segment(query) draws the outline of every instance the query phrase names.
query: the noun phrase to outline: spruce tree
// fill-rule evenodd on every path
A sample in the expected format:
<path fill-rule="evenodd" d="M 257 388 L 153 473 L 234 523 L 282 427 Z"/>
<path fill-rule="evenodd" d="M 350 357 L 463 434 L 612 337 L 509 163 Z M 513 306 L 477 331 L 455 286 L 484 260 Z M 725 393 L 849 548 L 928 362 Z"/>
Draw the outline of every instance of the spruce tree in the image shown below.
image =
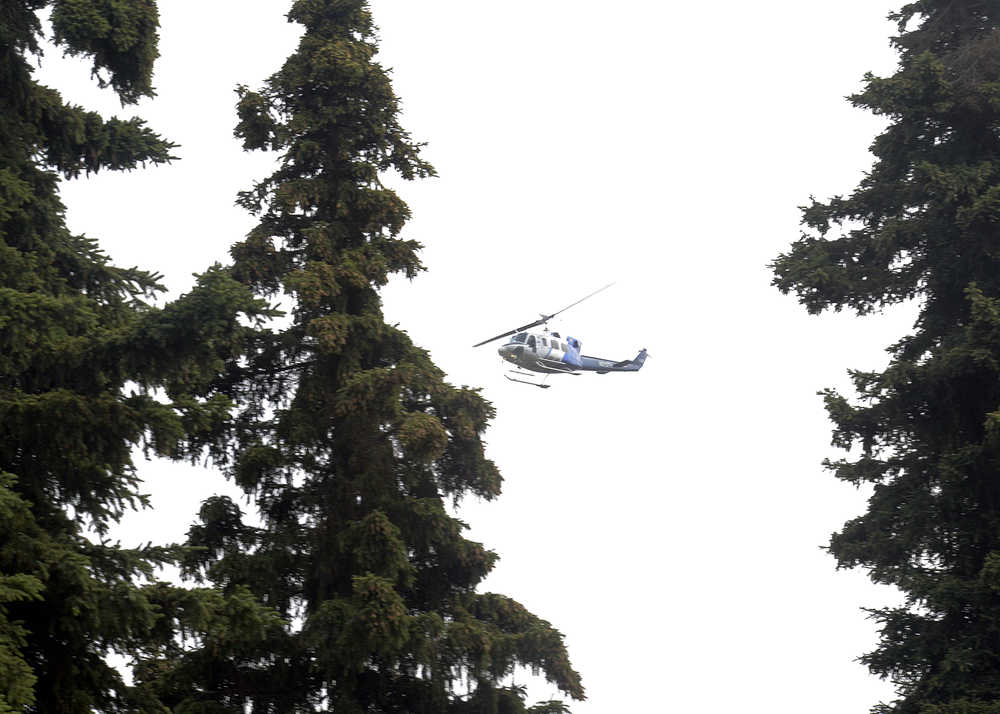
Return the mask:
<path fill-rule="evenodd" d="M 141 702 L 142 692 L 124 685 L 122 675 L 105 661 L 112 651 L 136 659 L 173 643 L 172 619 L 159 616 L 157 600 L 200 601 L 202 616 L 183 620 L 195 624 L 225 619 L 218 594 L 201 591 L 183 594 L 149 582 L 157 565 L 175 557 L 170 549 L 154 546 L 127 549 L 107 540 L 109 530 L 125 509 L 145 506 L 132 456 L 135 447 L 174 458 L 194 456 L 225 437 L 231 401 L 211 385 L 247 338 L 246 316 L 255 316 L 263 306 L 221 268 L 208 271 L 188 295 L 158 310 L 150 302 L 161 288 L 153 272 L 115 267 L 93 239 L 69 233 L 58 193 L 59 177 L 168 162 L 172 146 L 138 120 L 109 119 L 64 102 L 57 92 L 34 81 L 32 64 L 41 59 L 39 10 L 51 9 L 52 39 L 67 53 L 91 57 L 96 80 L 129 104 L 152 94 L 151 74 L 156 52 L 157 7 L 149 0 L 5 0 L 0 7 L 0 712 L 78 713 L 157 710 Z M 267 617 L 255 604 L 253 616 Z"/>
<path fill-rule="evenodd" d="M 901 59 L 890 77 L 866 76 L 863 91 L 852 97 L 853 103 L 888 119 L 888 126 L 871 144 L 876 163 L 851 194 L 803 208 L 804 235 L 774 263 L 776 287 L 796 294 L 810 312 L 848 308 L 862 315 L 902 301 L 916 300 L 920 311 L 912 332 L 887 349 L 891 360 L 884 371 L 852 372 L 857 399 L 825 391 L 836 446 L 857 452 L 828 465 L 841 480 L 875 486 L 866 511 L 832 536 L 830 550 L 840 567 L 865 567 L 874 581 L 896 586 L 906 598 L 902 606 L 871 611 L 881 632 L 879 647 L 862 658 L 872 672 L 897 684 L 898 699 L 872 711 L 905 714 L 983 714 L 1000 712 L 1000 250 L 1000 4 L 984 0 L 917 0 L 891 15 L 900 32 L 892 41 Z"/>
<path fill-rule="evenodd" d="M 163 703 L 179 712 L 538 712 L 565 711 L 561 701 L 526 707 L 524 689 L 507 680 L 520 665 L 539 672 L 572 698 L 584 697 L 578 674 L 570 666 L 560 633 L 509 597 L 475 591 L 498 556 L 462 535 L 466 526 L 449 513 L 445 504 L 471 494 L 489 500 L 500 493 L 501 476 L 484 454 L 481 436 L 494 410 L 474 389 L 451 387 L 426 353 L 383 317 L 378 289 L 395 273 L 412 279 L 421 269 L 417 243 L 400 237 L 409 209 L 382 181 L 391 172 L 410 180 L 433 173 L 399 122 L 399 105 L 386 71 L 375 60 L 377 42 L 370 12 L 364 0 L 297 0 L 287 17 L 305 28 L 298 48 L 260 90 L 239 89 L 237 134 L 247 149 L 280 152 L 277 171 L 240 195 L 239 203 L 260 217 L 255 229 L 232 249 L 232 274 L 265 299 L 282 299 L 291 309 L 288 325 L 258 334 L 248 359 L 233 363 L 219 386 L 241 404 L 227 474 L 253 498 L 262 523 L 247 523 L 238 505 L 221 496 L 207 501 L 190 533 L 186 573 L 232 592 L 249 593 L 281 615 L 283 626 L 197 636 L 191 646 L 145 662 L 143 681 L 154 687 Z"/>

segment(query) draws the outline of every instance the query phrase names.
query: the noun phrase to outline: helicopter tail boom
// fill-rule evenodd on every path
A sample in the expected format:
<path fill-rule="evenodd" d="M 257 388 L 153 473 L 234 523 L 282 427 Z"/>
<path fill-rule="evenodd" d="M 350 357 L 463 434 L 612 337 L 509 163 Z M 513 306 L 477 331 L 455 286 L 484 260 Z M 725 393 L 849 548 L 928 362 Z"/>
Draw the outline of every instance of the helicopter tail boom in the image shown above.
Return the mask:
<path fill-rule="evenodd" d="M 643 348 L 634 359 L 621 361 L 613 361 L 600 358 L 585 356 L 581 356 L 581 365 L 576 369 L 595 371 L 600 374 L 604 374 L 610 372 L 639 371 L 642 367 L 647 356 L 647 350 Z"/>

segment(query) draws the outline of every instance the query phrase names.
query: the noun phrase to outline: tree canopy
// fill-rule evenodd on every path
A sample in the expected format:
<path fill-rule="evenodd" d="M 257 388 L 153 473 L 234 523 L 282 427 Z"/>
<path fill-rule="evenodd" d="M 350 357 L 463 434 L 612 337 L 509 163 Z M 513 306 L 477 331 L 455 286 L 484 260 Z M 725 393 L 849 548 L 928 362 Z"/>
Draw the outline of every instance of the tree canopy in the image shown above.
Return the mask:
<path fill-rule="evenodd" d="M 52 40 L 66 52 L 91 57 L 96 78 L 128 104 L 152 93 L 151 74 L 156 52 L 157 7 L 146 0 L 113 2 L 13 0 L 0 9 L 0 712 L 152 711 L 105 659 L 111 652 L 134 658 L 174 639 L 160 627 L 152 582 L 156 566 L 176 557 L 172 549 L 153 545 L 128 549 L 108 541 L 108 533 L 125 509 L 146 506 L 132 457 L 135 447 L 169 458 L 187 458 L 215 445 L 227 430 L 232 402 L 211 383 L 240 349 L 254 319 L 269 314 L 263 303 L 219 267 L 202 274 L 191 293 L 159 309 L 152 300 L 163 289 L 155 272 L 115 267 L 93 239 L 68 231 L 58 190 L 60 177 L 167 162 L 173 146 L 137 119 L 109 119 L 64 102 L 58 92 L 34 81 L 32 62 L 41 57 L 42 26 L 37 12 L 51 9 Z"/>
<path fill-rule="evenodd" d="M 892 39 L 900 58 L 897 71 L 890 77 L 866 76 L 864 89 L 850 101 L 888 119 L 888 126 L 871 145 L 876 163 L 852 193 L 803 208 L 804 235 L 773 264 L 777 288 L 795 293 L 810 312 L 847 308 L 863 315 L 909 299 L 919 302 L 919 316 L 911 333 L 889 348 L 890 364 L 882 372 L 852 371 L 857 399 L 829 390 L 824 393 L 837 447 L 859 450 L 852 456 L 826 464 L 844 482 L 875 485 L 866 513 L 846 523 L 831 539 L 830 548 L 840 567 L 865 567 L 874 581 L 898 587 L 906 597 L 903 606 L 871 611 L 882 632 L 879 647 L 862 658 L 872 672 L 897 684 L 898 699 L 872 711 L 927 714 L 1000 712 L 1000 388 L 1000 253 L 996 252 L 1000 211 L 1000 5 L 982 0 L 917 0 L 892 15 L 900 33 Z"/>
<path fill-rule="evenodd" d="M 247 149 L 277 152 L 279 168 L 238 196 L 260 222 L 231 249 L 232 265 L 209 268 L 190 293 L 157 308 L 158 274 L 116 267 L 92 238 L 70 234 L 59 198 L 59 179 L 170 161 L 172 145 L 138 119 L 107 118 L 65 103 L 57 92 L 34 81 L 31 63 L 42 55 L 40 10 L 50 9 L 51 40 L 65 52 L 92 59 L 94 79 L 128 104 L 152 95 L 158 16 L 153 0 L 15 0 L 0 12 L 0 702 L 0 712 L 536 712 L 566 711 L 558 700 L 529 706 L 513 675 L 520 666 L 542 674 L 573 699 L 585 695 L 558 631 L 509 597 L 477 590 L 497 560 L 495 552 L 462 536 L 466 527 L 446 506 L 470 495 L 490 500 L 500 494 L 501 476 L 484 452 L 482 435 L 494 411 L 475 389 L 454 387 L 406 333 L 383 320 L 379 290 L 394 273 L 413 279 L 421 269 L 416 242 L 400 237 L 409 209 L 382 181 L 389 172 L 410 180 L 434 174 L 398 120 L 399 106 L 386 70 L 376 62 L 377 40 L 369 9 L 363 0 L 297 0 L 287 18 L 305 28 L 298 48 L 260 90 L 239 88 L 237 136 Z M 135 448 L 172 459 L 209 457 L 253 499 L 256 520 L 224 496 L 205 501 L 184 545 L 119 546 L 107 537 L 125 509 L 147 506 L 132 458 Z M 175 562 L 199 587 L 181 587 L 157 580 L 156 566 Z M 132 663 L 132 685 L 106 660 L 116 652 Z M 282 303 L 289 314 L 278 322 L 272 304 Z"/>
<path fill-rule="evenodd" d="M 298 0 L 287 17 L 305 28 L 297 49 L 259 91 L 240 87 L 236 133 L 247 149 L 279 152 L 278 170 L 241 194 L 238 202 L 260 218 L 255 228 L 232 248 L 232 275 L 262 297 L 282 300 L 291 308 L 287 326 L 257 333 L 245 360 L 231 363 L 216 385 L 240 404 L 226 473 L 253 498 L 263 523 L 248 524 L 237 505 L 225 497 L 208 500 L 189 536 L 185 573 L 229 592 L 245 592 L 280 615 L 280 626 L 259 630 L 257 640 L 235 632 L 221 635 L 228 646 L 216 647 L 210 638 L 147 665 L 162 700 L 179 711 L 496 712 L 526 711 L 524 690 L 507 681 L 519 665 L 541 672 L 572 698 L 584 697 L 558 631 L 510 598 L 476 590 L 497 559 L 496 553 L 463 537 L 464 524 L 448 512 L 445 504 L 471 494 L 489 500 L 500 494 L 501 476 L 484 454 L 481 436 L 494 410 L 474 389 L 452 387 L 426 354 L 401 330 L 384 322 L 378 289 L 395 273 L 412 279 L 421 270 L 416 243 L 399 235 L 410 214 L 406 205 L 382 180 L 389 171 L 410 180 L 434 173 L 398 120 L 399 106 L 386 70 L 377 63 L 375 30 L 367 3 L 360 0 Z M 534 713 L 564 711 L 561 702 L 533 706 Z"/>

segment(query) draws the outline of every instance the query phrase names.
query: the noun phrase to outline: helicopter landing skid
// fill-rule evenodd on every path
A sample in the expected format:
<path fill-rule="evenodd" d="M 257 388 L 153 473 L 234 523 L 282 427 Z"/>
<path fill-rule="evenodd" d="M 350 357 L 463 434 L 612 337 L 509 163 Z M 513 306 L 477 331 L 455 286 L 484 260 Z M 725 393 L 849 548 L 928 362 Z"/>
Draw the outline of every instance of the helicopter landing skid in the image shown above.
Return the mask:
<path fill-rule="evenodd" d="M 528 381 L 527 380 L 517 379 L 508 375 L 504 376 L 510 381 L 528 385 L 535 386 L 541 388 L 546 389 L 551 387 L 551 385 Z"/>
<path fill-rule="evenodd" d="M 543 382 L 548 376 L 542 377 L 542 382 L 536 381 L 530 381 L 530 379 L 520 379 L 516 377 L 534 377 L 533 375 L 516 370 L 510 370 L 509 373 L 504 375 L 509 381 L 538 387 L 544 389 L 550 388 L 552 386 Z M 518 375 L 515 377 L 509 375 L 511 375 Z"/>

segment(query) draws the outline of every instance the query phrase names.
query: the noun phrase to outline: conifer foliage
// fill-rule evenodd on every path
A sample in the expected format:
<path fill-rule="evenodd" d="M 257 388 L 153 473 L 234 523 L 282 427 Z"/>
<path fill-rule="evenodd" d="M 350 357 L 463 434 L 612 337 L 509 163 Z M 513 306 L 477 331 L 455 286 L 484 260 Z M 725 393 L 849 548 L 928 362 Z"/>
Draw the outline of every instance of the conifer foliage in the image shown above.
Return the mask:
<path fill-rule="evenodd" d="M 399 237 L 409 209 L 381 180 L 390 171 L 410 180 L 433 173 L 398 121 L 399 107 L 386 71 L 374 59 L 377 48 L 370 11 L 363 0 L 297 0 L 287 17 L 305 28 L 298 48 L 260 90 L 239 89 L 237 135 L 248 149 L 281 152 L 276 172 L 240 195 L 240 204 L 259 216 L 259 224 L 233 250 L 232 274 L 264 298 L 281 297 L 291 309 L 287 327 L 257 334 L 248 359 L 233 364 L 218 385 L 240 403 L 228 473 L 255 501 L 262 523 L 247 523 L 237 505 L 225 497 L 208 500 L 190 534 L 186 572 L 232 593 L 248 593 L 281 616 L 282 626 L 196 637 L 195 647 L 147 662 L 141 676 L 174 711 L 199 712 L 560 712 L 565 705 L 551 701 L 526 709 L 524 690 L 506 679 L 521 665 L 539 672 L 574 699 L 584 695 L 558 632 L 509 597 L 475 591 L 496 560 L 496 554 L 462 536 L 465 525 L 448 513 L 444 501 L 470 495 L 492 500 L 502 481 L 494 464 L 484 457 L 481 435 L 494 411 L 474 390 L 450 386 L 434 363 L 402 331 L 385 323 L 378 291 L 394 273 L 411 278 L 421 270 L 415 242 Z"/>
<path fill-rule="evenodd" d="M 891 16 L 900 29 L 893 41 L 901 56 L 897 72 L 888 78 L 867 76 L 864 89 L 851 101 L 890 120 L 872 146 L 877 162 L 852 194 L 804 208 L 805 235 L 774 262 L 776 287 L 796 293 L 810 312 L 848 307 L 861 315 L 915 297 L 919 302 L 919 317 L 912 333 L 890 347 L 890 365 L 882 372 L 853 372 L 857 402 L 829 390 L 825 396 L 837 446 L 860 452 L 828 465 L 843 481 L 875 484 L 868 510 L 831 537 L 830 549 L 841 567 L 865 567 L 874 581 L 894 585 L 906 595 L 904 606 L 872 611 L 882 633 L 878 649 L 862 657 L 873 673 L 897 683 L 898 699 L 873 711 L 904 714 L 996 714 L 1000 707 L 1000 261 L 1000 4 L 986 0 L 917 0 Z"/>
<path fill-rule="evenodd" d="M 152 62 L 156 55 L 157 6 L 149 0 L 5 0 L 0 6 L 0 712 L 78 713 L 157 710 L 140 704 L 140 691 L 124 685 L 121 675 L 104 660 L 111 651 L 138 659 L 174 641 L 154 601 L 171 589 L 147 583 L 156 565 L 173 557 L 167 548 L 124 549 L 104 539 L 124 509 L 143 505 L 130 455 L 135 445 L 174 459 L 194 454 L 224 436 L 232 402 L 210 384 L 242 345 L 248 330 L 238 316 L 255 316 L 263 305 L 219 268 L 205 273 L 192 293 L 160 310 L 148 301 L 160 288 L 154 273 L 114 267 L 94 240 L 68 232 L 58 194 L 59 177 L 166 162 L 172 147 L 138 120 L 107 119 L 64 102 L 57 92 L 34 81 L 32 64 L 41 57 L 42 25 L 36 13 L 49 7 L 54 39 L 68 53 L 91 57 L 98 81 L 128 103 L 151 93 Z M 187 599 L 205 601 L 208 594 L 191 592 Z"/>

